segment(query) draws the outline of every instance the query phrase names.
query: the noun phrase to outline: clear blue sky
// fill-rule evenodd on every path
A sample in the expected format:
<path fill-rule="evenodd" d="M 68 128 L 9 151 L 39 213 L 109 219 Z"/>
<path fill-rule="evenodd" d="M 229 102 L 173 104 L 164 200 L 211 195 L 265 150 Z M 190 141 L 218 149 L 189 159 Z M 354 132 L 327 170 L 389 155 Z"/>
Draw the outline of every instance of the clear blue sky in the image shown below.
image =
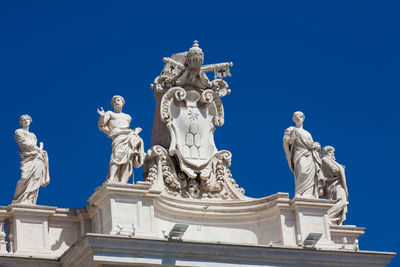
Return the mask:
<path fill-rule="evenodd" d="M 10 203 L 19 177 L 19 157 L 13 135 L 20 115 L 27 113 L 33 117 L 31 129 L 44 144 L 50 159 L 50 186 L 40 189 L 38 204 L 74 208 L 85 207 L 87 198 L 105 181 L 111 149 L 111 140 L 98 130 L 96 108 L 110 109 L 110 98 L 116 94 L 124 95 L 126 102 L 124 111 L 133 117 L 132 127 L 141 127 L 146 151 L 149 147 L 155 102 L 149 85 L 163 68 L 162 58 L 188 49 L 196 38 L 205 53 L 205 63 L 233 61 L 232 76 L 227 80 L 233 93 L 223 98 L 225 110 L 225 125 L 217 129 L 215 140 L 218 148 L 230 150 L 233 154 L 232 169 L 233 176 L 250 197 L 263 197 L 279 192 L 288 192 L 293 196 L 294 180 L 283 153 L 282 138 L 284 129 L 292 125 L 291 116 L 294 111 L 301 110 L 306 114 L 305 127 L 322 146 L 331 145 L 335 147 L 337 160 L 346 166 L 350 202 L 346 224 L 368 227 L 360 242 L 360 248 L 365 250 L 396 251 L 400 247 L 399 220 L 399 137 L 400 5 L 389 1 L 280 1 L 263 3 L 248 1 L 195 1 L 177 3 L 148 1 L 36 1 L 1 1 L 0 7 L 0 88 L 2 93 L 0 137 L 2 141 L 0 204 L 6 206 Z M 142 179 L 141 169 L 135 171 L 137 181 Z M 400 265 L 400 261 L 394 258 L 392 266 Z"/>

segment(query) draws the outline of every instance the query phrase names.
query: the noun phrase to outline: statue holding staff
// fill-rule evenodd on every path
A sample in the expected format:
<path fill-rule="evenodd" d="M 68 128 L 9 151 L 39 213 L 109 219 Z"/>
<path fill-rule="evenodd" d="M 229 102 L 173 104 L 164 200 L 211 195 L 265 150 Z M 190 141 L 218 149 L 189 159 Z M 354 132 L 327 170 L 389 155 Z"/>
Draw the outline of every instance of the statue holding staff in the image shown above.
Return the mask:
<path fill-rule="evenodd" d="M 122 112 L 125 101 L 122 96 L 117 95 L 112 98 L 111 103 L 115 111 L 109 111 L 105 112 L 102 108 L 96 110 L 100 116 L 98 123 L 99 129 L 105 133 L 110 138 L 112 138 L 112 151 L 109 169 L 106 181 L 110 183 L 127 183 L 130 177 L 133 173 L 133 167 L 138 168 L 143 165 L 144 153 L 143 141 L 138 134 L 143 129 L 137 128 L 134 130 L 130 129 L 131 116 Z"/>

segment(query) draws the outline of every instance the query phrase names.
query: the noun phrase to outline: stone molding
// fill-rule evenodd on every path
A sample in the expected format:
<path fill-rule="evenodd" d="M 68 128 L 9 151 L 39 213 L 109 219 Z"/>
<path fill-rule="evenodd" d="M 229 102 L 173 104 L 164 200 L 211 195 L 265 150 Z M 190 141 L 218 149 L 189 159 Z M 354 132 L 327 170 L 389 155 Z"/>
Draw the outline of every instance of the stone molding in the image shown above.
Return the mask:
<path fill-rule="evenodd" d="M 158 239 L 146 239 L 94 234 L 87 234 L 79 240 L 76 244 L 62 255 L 60 259 L 63 266 L 94 266 L 101 265 L 124 266 L 128 264 L 132 266 L 157 266 L 161 265 L 188 266 L 285 266 L 379 266 L 386 266 L 395 253 L 368 252 L 356 252 L 341 250 L 324 250 L 300 248 L 290 248 L 278 246 L 259 246 L 226 244 L 222 242 L 214 243 L 208 242 L 170 241 Z"/>

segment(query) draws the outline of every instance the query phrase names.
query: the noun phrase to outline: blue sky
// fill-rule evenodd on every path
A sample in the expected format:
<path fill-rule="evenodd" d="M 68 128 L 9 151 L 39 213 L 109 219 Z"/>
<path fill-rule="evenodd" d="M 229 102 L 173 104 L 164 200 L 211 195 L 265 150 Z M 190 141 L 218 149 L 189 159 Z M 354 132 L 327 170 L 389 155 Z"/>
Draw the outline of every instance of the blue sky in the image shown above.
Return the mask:
<path fill-rule="evenodd" d="M 133 117 L 132 127 L 141 127 L 146 151 L 149 147 L 154 111 L 154 101 L 150 85 L 163 67 L 162 57 L 188 50 L 197 39 L 205 54 L 205 63 L 233 62 L 232 77 L 226 78 L 233 93 L 224 97 L 225 125 L 216 130 L 215 142 L 219 149 L 227 149 L 233 153 L 231 172 L 248 196 L 258 198 L 280 192 L 294 193 L 294 179 L 287 164 L 282 146 L 283 130 L 292 125 L 291 116 L 294 111 L 301 110 L 307 115 L 304 126 L 322 146 L 331 145 L 335 147 L 337 160 L 346 166 L 350 202 L 346 224 L 368 227 L 360 242 L 362 250 L 396 251 L 400 247 L 399 220 L 399 137 L 400 5 L 389 1 L 310 1 L 242 2 L 238 3 L 219 1 L 146 3 L 133 1 L 27 1 L 23 2 L 0 2 L 0 87 L 2 94 L 0 137 L 3 142 L 1 157 L 2 183 L 0 190 L 0 205 L 7 206 L 11 201 L 19 175 L 19 157 L 13 135 L 20 115 L 28 113 L 33 119 L 31 129 L 44 144 L 50 159 L 50 186 L 40 189 L 38 204 L 74 208 L 84 207 L 88 198 L 106 177 L 112 142 L 97 127 L 97 108 L 111 109 L 110 100 L 115 93 L 124 96 L 126 103 L 124 111 Z M 135 171 L 135 180 L 142 180 L 141 169 Z M 400 264 L 396 257 L 391 266 Z"/>

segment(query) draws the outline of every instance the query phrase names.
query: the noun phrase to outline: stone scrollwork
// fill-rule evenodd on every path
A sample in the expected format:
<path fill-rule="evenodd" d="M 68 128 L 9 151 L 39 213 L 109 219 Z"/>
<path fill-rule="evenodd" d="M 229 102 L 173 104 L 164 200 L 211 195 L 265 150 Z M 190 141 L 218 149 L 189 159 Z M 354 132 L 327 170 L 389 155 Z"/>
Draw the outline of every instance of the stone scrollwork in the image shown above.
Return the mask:
<path fill-rule="evenodd" d="M 185 180 L 179 178 L 175 169 L 174 164 L 171 157 L 169 156 L 167 151 L 163 147 L 159 146 L 153 146 L 147 153 L 146 163 L 144 168 L 147 169 L 147 180 L 154 184 L 159 177 L 163 180 L 166 185 L 173 190 L 179 190 L 188 185 Z"/>
<path fill-rule="evenodd" d="M 224 125 L 224 111 L 221 97 L 230 93 L 228 85 L 222 78 L 231 76 L 229 68 L 234 64 L 230 63 L 222 63 L 203 66 L 204 55 L 196 40 L 193 46 L 186 52 L 175 54 L 168 58 L 163 59 L 165 65 L 160 75 L 156 78 L 151 86 L 154 90 L 156 101 L 156 109 L 152 137 L 152 148 L 148 151 L 145 162 L 144 174 L 145 180 L 155 183 L 159 180 L 163 182 L 165 191 L 171 194 L 185 198 L 207 198 L 239 199 L 244 197 L 244 190 L 239 188 L 232 176 L 229 169 L 231 162 L 231 152 L 224 150 L 218 151 L 214 142 L 214 132 L 216 127 Z M 210 81 L 205 73 L 214 71 L 214 80 Z"/>
<path fill-rule="evenodd" d="M 228 85 L 224 80 L 220 79 L 216 79 L 212 81 L 212 89 L 217 93 L 219 97 L 222 97 L 228 94 L 230 94 L 231 90 L 229 88 L 228 90 Z"/>
<path fill-rule="evenodd" d="M 231 164 L 231 152 L 224 150 L 217 153 L 214 157 L 212 161 L 212 171 L 209 179 L 201 180 L 201 185 L 203 190 L 209 192 L 207 196 L 210 198 L 216 198 L 220 197 L 224 199 L 233 198 L 240 198 L 240 196 L 244 194 L 244 189 L 239 187 L 234 179 L 233 179 L 229 168 Z"/>
<path fill-rule="evenodd" d="M 174 87 L 176 88 L 171 88 L 164 96 L 162 99 L 161 106 L 161 120 L 165 123 L 171 120 L 172 119 L 171 108 L 171 104 L 173 101 L 177 102 L 184 101 L 186 96 L 186 93 L 184 89 L 179 87 Z"/>
<path fill-rule="evenodd" d="M 228 151 L 220 151 L 213 157 L 211 167 L 210 177 L 203 179 L 199 177 L 194 178 L 190 178 L 183 172 L 176 169 L 174 165 L 174 158 L 168 155 L 167 150 L 160 146 L 153 146 L 147 153 L 147 159 L 144 168 L 144 173 L 147 181 L 156 184 L 158 178 L 165 184 L 165 191 L 169 194 L 175 196 L 179 196 L 183 198 L 209 198 L 232 199 L 239 199 L 243 197 L 244 193 L 244 189 L 239 187 L 233 178 L 229 169 L 231 161 L 231 153 Z"/>

